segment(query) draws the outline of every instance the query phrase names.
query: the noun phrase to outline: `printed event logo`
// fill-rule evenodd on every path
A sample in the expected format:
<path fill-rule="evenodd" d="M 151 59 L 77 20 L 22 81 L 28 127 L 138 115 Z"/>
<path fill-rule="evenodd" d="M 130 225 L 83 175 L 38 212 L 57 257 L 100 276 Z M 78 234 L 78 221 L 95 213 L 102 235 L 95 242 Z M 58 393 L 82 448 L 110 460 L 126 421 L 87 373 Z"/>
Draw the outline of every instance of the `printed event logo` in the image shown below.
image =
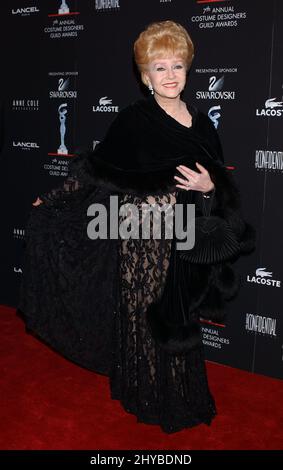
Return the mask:
<path fill-rule="evenodd" d="M 36 6 L 29 6 L 25 7 L 21 7 L 16 9 L 11 9 L 12 15 L 19 15 L 23 17 L 30 16 L 33 14 L 38 13 L 39 13 L 40 9 Z"/>
<path fill-rule="evenodd" d="M 69 154 L 65 142 L 66 126 L 66 122 L 68 110 L 68 104 L 66 103 L 61 103 L 58 107 L 58 116 L 60 127 L 59 125 L 60 140 L 60 144 L 57 150 L 57 153 L 49 153 L 47 154 L 52 156 L 56 155 L 63 155 L 67 157 L 70 157 L 75 155 L 73 154 Z"/>
<path fill-rule="evenodd" d="M 68 155 L 68 150 L 65 144 L 64 140 L 66 131 L 66 127 L 65 123 L 66 121 L 67 107 L 67 103 L 63 103 L 59 105 L 58 109 L 60 125 L 60 134 L 61 142 L 59 147 L 57 151 L 58 155 Z"/>
<path fill-rule="evenodd" d="M 65 14 L 69 14 L 70 12 L 69 8 L 66 2 L 66 0 L 62 0 L 61 6 L 60 7 L 58 11 L 58 12 L 60 15 Z"/>
<path fill-rule="evenodd" d="M 247 282 L 253 283 L 255 284 L 264 285 L 269 287 L 273 287 L 280 288 L 281 286 L 281 282 L 280 280 L 276 280 L 272 278 L 273 274 L 273 272 L 269 271 L 267 271 L 265 267 L 261 267 L 256 269 L 255 275 L 251 276 L 247 274 Z"/>
<path fill-rule="evenodd" d="M 223 347 L 230 344 L 230 339 L 226 337 L 225 337 L 221 334 L 224 330 L 219 330 L 215 328 L 203 326 L 201 327 L 202 335 L 202 341 L 205 346 L 207 346 L 212 347 L 212 348 L 221 350 Z M 224 325 L 216 325 L 223 328 L 226 326 Z"/>
<path fill-rule="evenodd" d="M 47 15 L 50 17 L 68 15 L 78 15 L 81 14 L 77 11 L 71 11 L 69 4 L 73 4 L 73 0 L 68 0 L 68 4 L 66 0 L 57 0 L 58 2 L 58 9 L 55 13 L 51 13 Z"/>
<path fill-rule="evenodd" d="M 255 167 L 258 171 L 259 170 L 280 171 L 281 173 L 283 170 L 283 151 L 267 150 L 256 150 L 255 153 Z"/>
<path fill-rule="evenodd" d="M 100 12 L 106 11 L 113 10 L 119 11 L 120 7 L 120 1 L 118 0 L 94 0 L 94 5 L 95 11 Z"/>
<path fill-rule="evenodd" d="M 274 318 L 262 316 L 260 315 L 247 313 L 246 315 L 246 319 L 245 326 L 246 331 L 258 333 L 265 335 L 269 335 L 271 337 L 276 337 L 276 319 Z"/>
<path fill-rule="evenodd" d="M 13 140 L 12 146 L 15 148 L 19 148 L 21 150 L 27 150 L 29 151 L 35 149 L 39 149 L 40 147 L 36 142 L 18 141 Z"/>
<path fill-rule="evenodd" d="M 22 274 L 23 272 L 21 267 L 14 267 L 13 269 L 14 273 L 18 274 Z"/>
<path fill-rule="evenodd" d="M 201 89 L 196 90 L 195 94 L 196 100 L 216 100 L 219 102 L 213 104 L 208 111 L 208 116 L 211 120 L 215 128 L 218 129 L 220 123 L 221 113 L 221 105 L 219 101 L 235 100 L 236 96 L 236 92 L 233 90 L 225 90 L 225 85 L 226 75 L 231 74 L 237 73 L 238 69 L 235 67 L 204 67 L 200 68 L 196 68 L 195 71 L 196 74 L 200 75 L 198 82 L 201 83 L 205 77 L 208 89 Z"/>
<path fill-rule="evenodd" d="M 50 99 L 77 99 L 77 91 L 73 86 L 71 90 L 72 82 L 72 76 L 78 77 L 78 71 L 72 71 L 70 72 L 49 72 L 48 76 L 53 77 L 57 79 L 57 84 L 56 89 L 49 90 L 49 95 Z"/>
<path fill-rule="evenodd" d="M 113 112 L 118 113 L 119 111 L 119 106 L 112 105 L 112 99 L 110 99 L 106 96 L 99 98 L 99 105 L 93 105 L 92 107 L 92 111 L 95 112 Z"/>
<path fill-rule="evenodd" d="M 197 25 L 200 29 L 204 29 L 211 30 L 215 28 L 225 28 L 238 27 L 243 21 L 247 19 L 247 11 L 237 11 L 237 5 L 232 5 L 232 0 L 224 0 L 220 2 L 215 0 L 196 0 L 196 4 L 202 6 L 202 13 L 198 14 L 192 15 L 190 19 L 192 23 Z"/>
<path fill-rule="evenodd" d="M 265 107 L 261 109 L 257 108 L 256 111 L 256 116 L 273 117 L 279 117 L 283 116 L 283 101 L 277 100 L 277 97 L 272 97 L 274 98 L 270 98 L 265 101 Z"/>
<path fill-rule="evenodd" d="M 225 76 L 222 74 L 219 78 L 215 75 L 211 75 L 208 79 L 208 85 L 207 90 L 196 90 L 196 99 L 201 100 L 211 99 L 212 100 L 234 100 L 236 96 L 235 91 L 229 91 L 223 90 L 224 86 Z M 207 69 L 196 69 L 196 73 L 205 73 Z M 234 71 L 238 69 L 236 69 L 230 69 Z"/>
<path fill-rule="evenodd" d="M 18 228 L 14 227 L 13 230 L 13 238 L 19 240 L 23 240 L 25 236 L 25 229 L 23 228 Z"/>
<path fill-rule="evenodd" d="M 77 19 L 81 12 L 72 10 L 71 5 L 73 4 L 73 0 L 68 0 L 68 2 L 64 0 L 58 0 L 58 8 L 56 12 L 49 13 L 48 16 L 52 21 L 51 26 L 48 22 L 48 25 L 44 27 L 44 33 L 48 35 L 50 39 L 78 38 L 80 32 L 84 31 L 84 24 L 80 24 Z"/>
<path fill-rule="evenodd" d="M 58 147 L 56 152 L 48 152 L 48 155 L 56 157 L 60 156 L 69 157 L 74 157 L 74 154 L 68 152 L 68 148 L 66 144 L 67 116 L 68 110 L 68 103 L 62 103 L 57 107 L 58 113 L 58 123 L 60 139 L 58 139 Z M 57 158 L 53 158 L 51 163 L 44 164 L 44 170 L 47 170 L 51 176 L 62 176 L 66 177 L 68 174 L 68 164 L 65 160 L 61 160 Z"/>
<path fill-rule="evenodd" d="M 208 116 L 211 120 L 215 128 L 217 129 L 219 125 L 219 119 L 221 116 L 221 112 L 220 114 L 221 108 L 221 106 L 219 105 L 215 105 L 210 108 L 208 112 Z"/>
<path fill-rule="evenodd" d="M 93 151 L 96 147 L 100 142 L 99 140 L 98 140 L 93 140 L 92 147 Z"/>
<path fill-rule="evenodd" d="M 39 111 L 39 99 L 30 99 L 22 98 L 18 98 L 16 99 L 12 99 L 12 111 Z"/>

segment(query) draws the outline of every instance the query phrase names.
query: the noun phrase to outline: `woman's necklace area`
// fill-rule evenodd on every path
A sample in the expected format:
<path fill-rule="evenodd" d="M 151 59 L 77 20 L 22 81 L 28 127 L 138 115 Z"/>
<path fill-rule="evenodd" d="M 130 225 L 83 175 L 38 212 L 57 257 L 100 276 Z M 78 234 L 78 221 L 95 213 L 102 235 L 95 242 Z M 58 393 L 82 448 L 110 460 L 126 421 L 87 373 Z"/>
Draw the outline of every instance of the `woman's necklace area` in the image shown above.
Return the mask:
<path fill-rule="evenodd" d="M 165 110 L 166 113 L 174 119 L 176 120 L 183 125 L 187 127 L 191 127 L 192 123 L 192 117 L 189 112 L 185 103 L 183 103 L 181 109 L 174 113 L 169 112 Z"/>

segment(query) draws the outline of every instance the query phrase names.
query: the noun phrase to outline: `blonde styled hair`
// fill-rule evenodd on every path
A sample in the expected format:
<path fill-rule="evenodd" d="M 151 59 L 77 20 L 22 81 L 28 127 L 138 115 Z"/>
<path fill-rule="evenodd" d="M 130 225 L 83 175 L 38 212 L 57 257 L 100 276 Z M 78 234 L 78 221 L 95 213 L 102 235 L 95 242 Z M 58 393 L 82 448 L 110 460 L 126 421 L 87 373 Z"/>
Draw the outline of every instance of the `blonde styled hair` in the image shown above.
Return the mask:
<path fill-rule="evenodd" d="M 159 58 L 163 58 L 167 56 L 176 55 L 180 57 L 185 63 L 188 72 L 190 68 L 194 55 L 194 45 L 186 29 L 178 23 L 170 20 L 150 23 L 145 30 L 141 32 L 134 44 L 134 59 L 141 74 L 142 82 L 146 85 L 148 85 L 144 74 L 147 70 L 147 66 L 151 61 Z"/>

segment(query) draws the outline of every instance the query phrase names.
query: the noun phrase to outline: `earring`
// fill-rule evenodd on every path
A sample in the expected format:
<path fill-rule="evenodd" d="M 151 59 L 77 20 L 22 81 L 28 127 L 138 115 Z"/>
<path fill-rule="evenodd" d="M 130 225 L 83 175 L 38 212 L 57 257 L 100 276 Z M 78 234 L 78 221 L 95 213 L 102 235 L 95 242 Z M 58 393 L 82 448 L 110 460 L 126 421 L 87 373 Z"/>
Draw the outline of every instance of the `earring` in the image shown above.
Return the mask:
<path fill-rule="evenodd" d="M 154 91 L 151 82 L 148 87 L 148 88 L 151 92 L 151 94 L 154 94 Z"/>

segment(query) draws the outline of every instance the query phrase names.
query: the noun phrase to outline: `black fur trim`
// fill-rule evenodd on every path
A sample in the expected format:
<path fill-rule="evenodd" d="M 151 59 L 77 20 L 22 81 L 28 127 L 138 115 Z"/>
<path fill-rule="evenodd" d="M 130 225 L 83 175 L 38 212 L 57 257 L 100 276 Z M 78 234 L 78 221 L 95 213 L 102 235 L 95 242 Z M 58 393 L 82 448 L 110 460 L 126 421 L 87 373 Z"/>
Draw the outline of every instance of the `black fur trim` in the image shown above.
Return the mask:
<path fill-rule="evenodd" d="M 240 280 L 239 276 L 232 267 L 230 263 L 216 265 L 212 267 L 212 273 L 210 283 L 214 286 L 222 293 L 225 300 L 229 300 L 235 296 L 239 289 L 240 284 Z"/>
<path fill-rule="evenodd" d="M 199 308 L 198 308 L 197 312 L 200 318 L 208 319 L 208 320 L 216 322 L 221 322 L 225 321 L 226 315 L 225 302 L 219 290 L 215 287 L 211 287 L 208 294 L 206 298 Z"/>
<path fill-rule="evenodd" d="M 240 243 L 241 252 L 244 253 L 248 253 L 252 252 L 255 248 L 256 242 L 256 232 L 253 226 L 252 226 L 248 223 L 246 223 L 246 227 L 244 232 L 241 238 Z"/>
<path fill-rule="evenodd" d="M 197 320 L 193 321 L 191 320 L 187 325 L 170 323 L 165 320 L 159 312 L 158 305 L 154 303 L 150 305 L 146 312 L 147 320 L 154 338 L 161 347 L 172 354 L 182 354 L 200 346 L 201 340 L 200 326 Z"/>
<path fill-rule="evenodd" d="M 97 157 L 91 152 L 86 152 L 75 157 L 71 164 L 71 168 L 74 173 L 85 173 L 92 181 L 93 185 L 98 186 L 102 186 L 112 192 L 127 193 L 140 195 L 161 194 L 176 190 L 176 181 L 174 180 L 175 168 L 163 166 L 163 169 L 153 168 L 149 170 L 139 169 L 125 169 L 119 168 Z"/>

